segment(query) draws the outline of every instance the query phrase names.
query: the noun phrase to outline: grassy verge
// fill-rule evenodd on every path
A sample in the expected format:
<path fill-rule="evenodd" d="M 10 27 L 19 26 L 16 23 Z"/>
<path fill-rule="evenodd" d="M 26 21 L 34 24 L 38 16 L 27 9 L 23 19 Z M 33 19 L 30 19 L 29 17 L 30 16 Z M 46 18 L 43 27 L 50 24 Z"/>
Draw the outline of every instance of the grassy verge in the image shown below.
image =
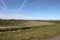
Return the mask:
<path fill-rule="evenodd" d="M 0 40 L 49 40 L 45 38 L 49 38 L 52 37 L 58 34 L 60 34 L 60 25 L 58 23 L 56 26 L 48 27 L 41 27 L 36 29 L 24 30 L 25 31 L 21 30 L 23 31 L 10 32 L 4 32 L 0 33 Z"/>
<path fill-rule="evenodd" d="M 48 26 L 44 25 L 43 27 L 35 27 L 36 25 L 33 28 L 30 29 L 28 28 L 28 29 L 26 29 L 27 27 L 24 27 L 27 24 L 25 23 L 25 25 L 22 25 L 23 27 L 20 27 L 20 28 L 18 27 L 18 28 L 15 28 L 14 29 L 12 28 L 11 29 L 9 28 L 9 29 L 5 29 L 3 30 L 4 31 L 4 30 L 15 30 L 15 31 L 6 31 L 6 32 L 0 32 L 0 40 L 48 40 L 48 38 L 50 38 L 53 37 L 57 35 L 60 34 L 60 21 L 46 21 L 46 22 L 53 22 L 53 23 L 56 23 L 56 25 L 55 26 L 50 26 L 50 27 L 48 27 L 49 25 Z M 23 23 L 28 21 L 16 20 L 14 21 L 14 20 L 0 20 L 0 26 L 13 26 L 14 25 L 14 26 L 20 26 L 21 23 L 23 24 Z M 16 29 L 26 29 L 26 30 L 16 30 Z M 29 25 L 28 23 L 31 23 L 29 22 L 27 23 Z M 33 24 L 38 22 L 35 22 Z M 39 21 L 39 22 L 41 22 Z M 44 23 L 43 23 L 44 24 Z M 40 24 L 39 24 L 40 25 Z M 30 27 L 30 26 L 29 26 Z M 44 26 L 45 26 L 45 27 Z M 1 30 L 1 29 L 0 29 Z"/>

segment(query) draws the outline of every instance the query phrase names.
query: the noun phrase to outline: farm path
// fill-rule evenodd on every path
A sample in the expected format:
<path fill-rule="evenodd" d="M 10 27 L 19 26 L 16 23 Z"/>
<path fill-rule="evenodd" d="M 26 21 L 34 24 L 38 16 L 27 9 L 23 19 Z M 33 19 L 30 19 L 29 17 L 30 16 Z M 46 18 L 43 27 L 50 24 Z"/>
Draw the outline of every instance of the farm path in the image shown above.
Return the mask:
<path fill-rule="evenodd" d="M 48 40 L 60 40 L 60 35 L 57 36 L 50 39 Z"/>

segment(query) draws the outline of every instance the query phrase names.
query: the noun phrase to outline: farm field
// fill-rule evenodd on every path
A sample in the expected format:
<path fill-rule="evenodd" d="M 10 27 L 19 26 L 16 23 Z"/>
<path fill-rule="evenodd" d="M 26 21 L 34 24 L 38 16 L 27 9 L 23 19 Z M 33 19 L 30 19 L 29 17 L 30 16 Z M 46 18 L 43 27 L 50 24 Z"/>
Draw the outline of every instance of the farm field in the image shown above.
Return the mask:
<path fill-rule="evenodd" d="M 49 40 L 49 39 L 58 35 L 60 35 L 60 21 L 55 20 L 55 22 L 53 19 L 53 21 L 39 20 L 0 20 L 0 40 Z"/>
<path fill-rule="evenodd" d="M 0 0 L 0 40 L 60 40 L 60 0 Z"/>

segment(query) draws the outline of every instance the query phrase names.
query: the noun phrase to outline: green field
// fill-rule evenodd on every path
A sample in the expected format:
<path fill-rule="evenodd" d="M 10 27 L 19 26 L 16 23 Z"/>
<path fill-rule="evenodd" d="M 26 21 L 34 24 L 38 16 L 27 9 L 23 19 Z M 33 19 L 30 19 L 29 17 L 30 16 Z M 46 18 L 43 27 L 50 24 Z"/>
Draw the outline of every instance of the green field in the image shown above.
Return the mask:
<path fill-rule="evenodd" d="M 56 35 L 60 35 L 60 21 L 46 21 L 46 20 L 0 20 L 0 27 L 8 27 L 8 26 L 12 28 L 5 28 L 4 29 L 2 28 L 0 29 L 0 40 L 48 40 L 49 38 L 56 36 Z M 14 28 L 13 26 L 15 26 Z M 12 27 L 11 26 L 12 26 Z M 3 31 L 2 30 L 3 30 Z M 2 32 L 1 31 L 2 31 Z"/>

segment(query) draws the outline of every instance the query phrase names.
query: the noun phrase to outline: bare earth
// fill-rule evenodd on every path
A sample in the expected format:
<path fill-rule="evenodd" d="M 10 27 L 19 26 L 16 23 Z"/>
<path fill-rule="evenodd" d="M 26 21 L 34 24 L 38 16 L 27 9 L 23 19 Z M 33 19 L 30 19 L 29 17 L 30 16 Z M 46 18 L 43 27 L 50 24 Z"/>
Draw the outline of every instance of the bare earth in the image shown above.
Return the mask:
<path fill-rule="evenodd" d="M 53 38 L 49 39 L 50 40 L 60 40 L 60 35 L 58 36 L 57 36 Z"/>

